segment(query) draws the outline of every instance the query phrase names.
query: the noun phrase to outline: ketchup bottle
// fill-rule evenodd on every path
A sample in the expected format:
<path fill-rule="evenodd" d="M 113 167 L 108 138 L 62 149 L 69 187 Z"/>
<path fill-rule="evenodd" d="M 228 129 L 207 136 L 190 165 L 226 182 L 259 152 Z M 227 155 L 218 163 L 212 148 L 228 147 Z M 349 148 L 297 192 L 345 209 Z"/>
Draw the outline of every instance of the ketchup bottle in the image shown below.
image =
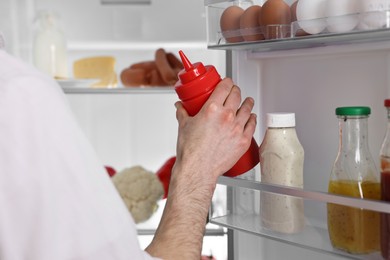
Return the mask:
<path fill-rule="evenodd" d="M 385 136 L 383 140 L 382 145 L 380 150 L 380 154 L 381 188 L 381 200 L 389 202 L 390 200 L 390 99 L 385 99 L 384 104 L 387 114 L 387 124 Z M 383 259 L 390 259 L 390 214 L 385 213 L 381 213 L 381 240 L 381 251 Z"/>
<path fill-rule="evenodd" d="M 182 51 L 178 51 L 185 68 L 178 73 L 179 80 L 175 85 L 175 90 L 179 97 L 184 107 L 190 116 L 196 115 L 208 99 L 218 83 L 222 80 L 214 66 L 210 65 L 205 66 L 200 62 L 192 64 L 187 58 Z M 251 144 L 248 150 L 231 169 L 224 174 L 226 176 L 235 177 L 248 171 L 255 167 L 259 162 L 259 147 L 254 138 L 252 138 Z"/>

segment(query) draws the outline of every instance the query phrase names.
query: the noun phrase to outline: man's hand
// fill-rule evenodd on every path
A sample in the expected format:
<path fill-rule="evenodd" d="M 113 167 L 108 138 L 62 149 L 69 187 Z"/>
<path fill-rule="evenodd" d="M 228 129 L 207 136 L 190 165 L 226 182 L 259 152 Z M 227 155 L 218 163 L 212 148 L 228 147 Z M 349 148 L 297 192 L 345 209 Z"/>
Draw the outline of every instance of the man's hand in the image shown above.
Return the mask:
<path fill-rule="evenodd" d="M 176 115 L 179 123 L 179 134 L 177 146 L 177 156 L 178 161 L 185 165 L 202 169 L 206 172 L 211 173 L 216 178 L 229 170 L 248 149 L 256 126 L 256 116 L 251 113 L 254 103 L 253 98 L 246 98 L 241 105 L 241 93 L 239 88 L 233 84 L 231 79 L 226 78 L 219 83 L 207 101 L 197 115 L 190 117 L 180 102 L 176 102 L 177 111 Z"/>
<path fill-rule="evenodd" d="M 256 125 L 256 116 L 251 113 L 254 103 L 253 98 L 247 98 L 241 103 L 241 93 L 239 88 L 233 84 L 232 79 L 224 79 L 217 86 L 197 115 L 190 117 L 180 102 L 176 103 L 177 110 L 176 114 L 179 125 L 179 130 L 177 146 L 177 157 L 172 172 L 167 201 L 162 218 L 153 240 L 146 250 L 152 255 L 167 259 L 200 259 L 202 246 L 203 236 L 205 230 L 206 220 L 211 201 L 218 177 L 230 169 L 249 148 Z"/>

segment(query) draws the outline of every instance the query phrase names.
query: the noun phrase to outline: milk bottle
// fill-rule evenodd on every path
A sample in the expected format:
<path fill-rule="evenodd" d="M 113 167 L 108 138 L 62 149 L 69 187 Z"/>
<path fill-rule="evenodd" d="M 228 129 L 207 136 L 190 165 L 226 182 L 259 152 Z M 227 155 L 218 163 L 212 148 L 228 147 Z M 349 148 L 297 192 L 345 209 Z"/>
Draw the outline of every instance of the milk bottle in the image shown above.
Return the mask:
<path fill-rule="evenodd" d="M 67 50 L 65 38 L 58 24 L 58 19 L 54 13 L 47 11 L 41 11 L 37 16 L 38 27 L 35 33 L 33 52 L 33 61 L 35 66 L 42 71 L 57 79 L 62 79 L 67 78 L 68 74 L 67 67 Z"/>

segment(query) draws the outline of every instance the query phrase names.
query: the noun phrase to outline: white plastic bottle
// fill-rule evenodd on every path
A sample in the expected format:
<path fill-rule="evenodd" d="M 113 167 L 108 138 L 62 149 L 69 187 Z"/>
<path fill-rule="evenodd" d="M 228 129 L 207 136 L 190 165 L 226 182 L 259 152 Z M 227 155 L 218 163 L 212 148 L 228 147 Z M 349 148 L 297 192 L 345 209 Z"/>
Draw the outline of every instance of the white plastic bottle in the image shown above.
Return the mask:
<path fill-rule="evenodd" d="M 260 155 L 261 177 L 261 182 L 265 183 L 303 188 L 303 174 L 304 150 L 298 139 L 295 127 L 295 113 L 269 113 L 267 116 L 267 128 L 265 136 L 259 150 Z M 299 232 L 303 229 L 305 224 L 304 217 L 304 209 L 303 200 L 299 198 L 267 192 L 261 192 L 260 203 L 260 212 L 262 224 L 264 228 L 283 233 L 295 233 Z"/>
<path fill-rule="evenodd" d="M 255 199 L 255 192 L 253 189 L 241 188 L 235 188 L 234 190 L 233 203 L 233 211 L 234 213 L 242 216 L 255 214 L 256 210 Z M 256 173 L 255 169 L 251 169 L 251 170 L 239 176 L 240 179 L 250 180 L 251 181 L 255 181 L 256 179 Z"/>
<path fill-rule="evenodd" d="M 38 27 L 35 34 L 33 50 L 33 60 L 35 67 L 57 79 L 64 79 L 68 77 L 67 50 L 66 41 L 58 23 L 58 19 L 54 13 L 47 11 L 42 11 L 37 16 Z"/>

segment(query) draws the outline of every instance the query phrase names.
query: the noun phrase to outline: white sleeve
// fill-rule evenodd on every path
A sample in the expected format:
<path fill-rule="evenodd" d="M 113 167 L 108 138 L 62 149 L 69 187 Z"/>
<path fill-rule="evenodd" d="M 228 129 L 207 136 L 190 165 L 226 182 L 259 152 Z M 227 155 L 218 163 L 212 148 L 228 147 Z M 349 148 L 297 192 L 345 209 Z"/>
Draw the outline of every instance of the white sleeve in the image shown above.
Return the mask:
<path fill-rule="evenodd" d="M 135 225 L 128 211 L 124 205 L 104 168 L 99 162 L 95 153 L 75 121 L 60 87 L 53 80 L 38 73 L 17 73 L 14 78 L 11 73 L 6 79 L 0 66 L 0 119 L 0 259 L 5 260 L 23 259 L 36 260 L 57 260 L 68 259 L 103 260 L 154 259 L 141 249 L 138 242 Z"/>

